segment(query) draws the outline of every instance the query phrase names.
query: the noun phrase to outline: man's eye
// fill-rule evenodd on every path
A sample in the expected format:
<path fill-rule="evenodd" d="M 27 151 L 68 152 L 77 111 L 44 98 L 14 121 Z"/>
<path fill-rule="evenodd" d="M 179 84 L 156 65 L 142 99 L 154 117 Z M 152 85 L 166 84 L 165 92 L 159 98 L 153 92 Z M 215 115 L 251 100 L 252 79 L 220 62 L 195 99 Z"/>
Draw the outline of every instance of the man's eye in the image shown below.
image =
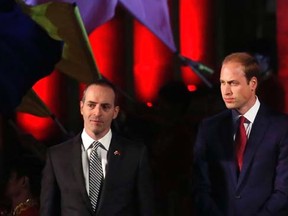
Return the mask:
<path fill-rule="evenodd" d="M 230 83 L 232 84 L 230 85 L 234 86 L 238 85 L 238 82 L 234 81 Z"/>
<path fill-rule="evenodd" d="M 103 104 L 105 105 L 102 105 L 103 110 L 106 111 L 110 110 L 111 109 L 111 105 L 107 104 Z"/>
<path fill-rule="evenodd" d="M 95 104 L 88 104 L 86 105 L 90 108 L 94 108 L 95 106 Z"/>

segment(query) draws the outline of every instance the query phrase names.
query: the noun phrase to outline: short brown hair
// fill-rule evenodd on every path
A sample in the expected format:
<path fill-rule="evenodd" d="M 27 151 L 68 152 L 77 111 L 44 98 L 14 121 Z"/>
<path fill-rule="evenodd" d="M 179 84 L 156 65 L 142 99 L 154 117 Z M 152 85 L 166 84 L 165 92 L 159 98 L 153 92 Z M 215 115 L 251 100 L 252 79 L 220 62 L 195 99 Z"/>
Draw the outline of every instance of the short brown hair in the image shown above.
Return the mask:
<path fill-rule="evenodd" d="M 244 52 L 235 52 L 237 53 L 233 53 L 225 57 L 225 58 L 222 63 L 222 65 L 227 63 L 230 62 L 237 62 L 241 64 L 244 68 L 245 78 L 246 76 L 247 81 L 250 81 L 252 77 L 256 77 L 258 81 L 260 77 L 260 69 L 259 65 L 257 61 L 253 56 L 248 53 Z"/>

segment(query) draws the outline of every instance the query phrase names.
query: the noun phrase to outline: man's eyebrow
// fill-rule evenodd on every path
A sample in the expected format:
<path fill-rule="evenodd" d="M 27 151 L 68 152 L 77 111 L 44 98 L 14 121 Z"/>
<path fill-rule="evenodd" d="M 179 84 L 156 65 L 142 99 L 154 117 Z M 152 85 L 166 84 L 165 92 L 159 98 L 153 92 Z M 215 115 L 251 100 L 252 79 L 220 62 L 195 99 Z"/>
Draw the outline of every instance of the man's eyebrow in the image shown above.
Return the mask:
<path fill-rule="evenodd" d="M 228 83 L 239 82 L 236 80 L 230 80 L 228 81 L 226 82 Z"/>
<path fill-rule="evenodd" d="M 87 101 L 87 103 L 92 104 L 97 104 L 104 105 L 108 105 L 112 106 L 112 104 L 108 102 L 99 103 L 94 101 Z"/>
<path fill-rule="evenodd" d="M 239 82 L 236 80 L 229 80 L 227 81 L 220 79 L 220 82 L 225 82 L 229 84 L 235 82 Z"/>
<path fill-rule="evenodd" d="M 101 103 L 101 105 L 111 105 L 113 104 L 106 102 L 108 103 Z"/>
<path fill-rule="evenodd" d="M 97 104 L 95 103 L 97 102 L 91 101 L 87 101 L 87 103 Z"/>

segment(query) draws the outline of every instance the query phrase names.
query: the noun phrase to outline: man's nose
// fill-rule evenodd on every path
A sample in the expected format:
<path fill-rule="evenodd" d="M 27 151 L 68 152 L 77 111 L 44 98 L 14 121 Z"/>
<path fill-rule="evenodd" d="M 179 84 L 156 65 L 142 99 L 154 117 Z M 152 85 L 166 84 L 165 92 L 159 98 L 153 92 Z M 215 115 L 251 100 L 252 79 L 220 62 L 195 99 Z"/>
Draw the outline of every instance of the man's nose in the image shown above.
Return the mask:
<path fill-rule="evenodd" d="M 228 95 L 232 93 L 231 88 L 230 86 L 226 84 L 227 85 L 223 86 L 223 93 L 226 95 Z"/>
<path fill-rule="evenodd" d="M 96 105 L 93 111 L 94 115 L 98 116 L 101 115 L 102 112 L 101 107 L 102 106 Z"/>

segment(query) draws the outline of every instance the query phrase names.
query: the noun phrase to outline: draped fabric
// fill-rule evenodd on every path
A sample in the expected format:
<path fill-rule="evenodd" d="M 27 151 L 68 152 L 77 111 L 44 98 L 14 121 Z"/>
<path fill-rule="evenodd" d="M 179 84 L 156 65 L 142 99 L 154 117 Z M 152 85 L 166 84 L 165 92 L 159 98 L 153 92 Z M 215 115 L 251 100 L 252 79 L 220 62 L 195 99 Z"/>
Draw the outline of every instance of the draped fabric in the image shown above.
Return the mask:
<path fill-rule="evenodd" d="M 60 59 L 62 51 L 62 43 L 54 40 L 38 25 L 26 15 L 22 13 L 21 9 L 17 5 L 13 5 L 9 11 L 0 11 L 0 78 L 0 112 L 3 113 L 11 112 L 20 103 L 22 98 L 31 87 L 40 79 L 50 74 L 53 70 L 55 65 Z"/>

